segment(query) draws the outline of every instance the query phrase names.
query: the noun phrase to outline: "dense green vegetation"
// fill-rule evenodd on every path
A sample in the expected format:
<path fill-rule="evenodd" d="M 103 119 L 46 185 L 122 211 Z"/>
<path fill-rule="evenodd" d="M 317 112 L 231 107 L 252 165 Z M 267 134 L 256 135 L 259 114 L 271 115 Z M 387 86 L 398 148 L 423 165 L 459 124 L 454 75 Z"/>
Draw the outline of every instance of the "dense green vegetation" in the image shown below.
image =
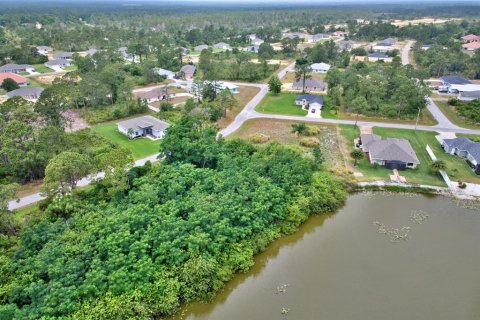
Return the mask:
<path fill-rule="evenodd" d="M 462 101 L 454 99 L 449 100 L 449 104 L 455 107 L 455 109 L 460 117 L 464 119 L 467 123 L 475 125 L 480 125 L 480 99 L 476 99 L 471 101 Z"/>
<path fill-rule="evenodd" d="M 26 227 L 21 233 L 14 255 L 3 255 L 0 264 L 2 271 L 0 314 L 2 318 L 58 318 L 70 316 L 83 319 L 150 319 L 175 312 L 180 305 L 190 301 L 211 299 L 236 272 L 248 270 L 252 265 L 254 254 L 264 249 L 266 245 L 279 236 L 293 232 L 311 214 L 333 211 L 346 199 L 343 186 L 311 159 L 294 150 L 274 143 L 260 149 L 240 140 L 225 141 L 216 139 L 216 130 L 193 117 L 185 117 L 170 129 L 162 142 L 161 151 L 166 157 L 164 163 L 131 170 L 128 176 L 128 189 L 106 196 L 101 183 L 91 190 L 53 199 L 45 210 L 43 219 Z"/>
<path fill-rule="evenodd" d="M 422 79 L 422 75 L 410 66 L 402 66 L 398 59 L 390 64 L 378 63 L 370 64 L 362 62 L 356 62 L 344 72 L 334 68 L 330 69 L 326 77 L 328 85 L 329 109 L 344 107 L 349 113 L 362 114 L 372 116 L 380 116 L 392 118 L 414 118 L 420 111 L 426 107 L 426 98 L 430 90 Z"/>

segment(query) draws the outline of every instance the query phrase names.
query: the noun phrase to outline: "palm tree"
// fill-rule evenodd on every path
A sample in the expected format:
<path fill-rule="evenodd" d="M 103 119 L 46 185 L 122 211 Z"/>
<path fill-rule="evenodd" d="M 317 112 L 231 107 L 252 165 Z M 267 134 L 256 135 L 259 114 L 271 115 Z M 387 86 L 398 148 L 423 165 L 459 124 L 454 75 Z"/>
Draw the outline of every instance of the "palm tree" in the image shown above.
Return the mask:
<path fill-rule="evenodd" d="M 440 160 L 436 160 L 430 163 L 430 168 L 433 172 L 438 174 L 441 170 L 442 171 L 446 169 L 446 164 L 444 161 Z"/>
<path fill-rule="evenodd" d="M 354 160 L 354 166 L 356 167 L 359 160 L 363 158 L 364 157 L 364 153 L 363 151 L 359 149 L 354 149 L 350 154 L 351 156 Z"/>
<path fill-rule="evenodd" d="M 297 81 L 302 80 L 302 93 L 305 93 L 305 87 L 306 79 L 310 79 L 312 78 L 311 74 L 312 70 L 309 63 L 307 59 L 303 58 L 301 58 L 296 60 L 295 69 L 295 80 Z"/>

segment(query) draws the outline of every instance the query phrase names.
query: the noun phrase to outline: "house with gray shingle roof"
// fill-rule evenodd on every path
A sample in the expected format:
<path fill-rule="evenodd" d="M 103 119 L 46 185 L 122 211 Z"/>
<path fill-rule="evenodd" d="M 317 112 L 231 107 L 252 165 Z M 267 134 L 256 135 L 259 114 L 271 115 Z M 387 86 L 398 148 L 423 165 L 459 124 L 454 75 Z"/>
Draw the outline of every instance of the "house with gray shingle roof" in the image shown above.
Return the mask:
<path fill-rule="evenodd" d="M 199 45 L 194 47 L 194 51 L 196 51 L 200 52 L 205 49 L 207 49 L 210 47 L 207 45 L 201 44 L 203 45 Z"/>
<path fill-rule="evenodd" d="M 28 72 L 30 73 L 35 71 L 35 69 L 32 65 L 24 64 L 6 64 L 0 67 L 0 72 L 3 73 L 8 72 L 13 73 Z"/>
<path fill-rule="evenodd" d="M 36 101 L 40 96 L 44 89 L 40 87 L 24 87 L 26 88 L 22 88 L 16 89 L 6 93 L 6 96 L 9 98 L 18 96 L 21 97 L 26 100 L 31 101 Z"/>
<path fill-rule="evenodd" d="M 450 154 L 458 156 L 464 158 L 467 163 L 472 169 L 476 174 L 480 175 L 480 142 L 475 142 L 465 137 L 460 137 L 452 139 L 444 139 L 442 145 L 443 150 Z"/>
<path fill-rule="evenodd" d="M 130 119 L 117 123 L 118 130 L 127 136 L 132 139 L 139 137 L 153 136 L 155 138 L 162 138 L 165 134 L 166 129 L 170 126 L 169 124 L 152 116 L 143 116 L 139 117 Z"/>
<path fill-rule="evenodd" d="M 53 54 L 53 59 L 56 60 L 65 60 L 72 59 L 73 55 L 73 53 L 71 52 L 63 52 L 59 53 Z"/>
<path fill-rule="evenodd" d="M 458 100 L 463 101 L 470 101 L 478 99 L 480 99 L 480 91 L 470 91 L 468 92 L 460 92 L 458 96 Z M 480 110 L 479 111 L 480 113 Z"/>
<path fill-rule="evenodd" d="M 326 89 L 326 85 L 323 81 L 311 79 L 306 79 L 305 82 L 305 90 L 310 91 L 322 91 Z M 292 89 L 295 90 L 302 90 L 303 88 L 303 79 L 301 78 L 302 79 L 295 80 L 293 84 L 292 85 Z"/>
<path fill-rule="evenodd" d="M 416 168 L 420 163 L 416 154 L 408 140 L 392 138 L 383 139 L 379 136 L 374 134 L 362 134 L 360 137 L 360 145 L 362 150 L 366 153 L 370 163 L 375 163 L 389 169 L 394 169 L 403 170 L 407 168 Z"/>

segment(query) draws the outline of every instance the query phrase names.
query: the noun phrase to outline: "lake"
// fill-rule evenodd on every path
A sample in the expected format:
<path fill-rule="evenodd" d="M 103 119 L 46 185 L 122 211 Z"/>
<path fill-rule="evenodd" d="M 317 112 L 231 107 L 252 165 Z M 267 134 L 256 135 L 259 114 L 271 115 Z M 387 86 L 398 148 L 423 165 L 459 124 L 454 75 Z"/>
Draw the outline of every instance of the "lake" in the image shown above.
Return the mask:
<path fill-rule="evenodd" d="M 282 238 L 270 245 L 267 250 L 256 257 L 254 267 L 247 273 L 236 276 L 211 304 L 195 303 L 183 309 L 174 319 L 204 320 L 289 319 L 303 320 L 318 319 L 382 319 L 449 319 L 480 319 L 480 210 L 457 205 L 453 200 L 443 197 L 379 193 L 365 193 L 350 196 L 345 206 L 335 214 L 311 217 L 294 235 Z"/>

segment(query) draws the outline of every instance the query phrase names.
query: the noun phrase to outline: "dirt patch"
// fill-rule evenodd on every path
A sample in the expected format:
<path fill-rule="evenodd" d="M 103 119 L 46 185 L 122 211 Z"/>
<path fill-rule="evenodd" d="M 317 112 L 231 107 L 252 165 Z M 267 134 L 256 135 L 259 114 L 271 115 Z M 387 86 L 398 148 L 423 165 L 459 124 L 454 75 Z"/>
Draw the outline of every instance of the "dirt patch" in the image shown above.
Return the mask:
<path fill-rule="evenodd" d="M 295 80 L 295 72 L 293 71 L 289 72 L 281 79 L 282 83 L 287 84 L 293 83 Z M 312 75 L 312 79 L 315 80 L 324 81 L 326 74 L 318 73 L 313 73 Z"/>
<path fill-rule="evenodd" d="M 217 124 L 220 128 L 224 128 L 229 125 L 242 110 L 246 106 L 248 102 L 252 100 L 255 95 L 257 95 L 260 89 L 256 87 L 246 86 L 239 86 L 239 93 L 234 95 L 234 96 L 237 101 L 237 105 L 232 108 L 232 110 L 228 110 L 226 116 L 220 119 Z"/>
<path fill-rule="evenodd" d="M 82 118 L 79 111 L 77 110 L 70 109 L 62 113 L 62 115 L 68 119 L 69 119 L 69 122 L 65 130 L 67 132 L 73 132 L 90 127 L 86 121 Z"/>
<path fill-rule="evenodd" d="M 438 24 L 445 23 L 451 21 L 460 20 L 462 20 L 458 18 L 444 19 L 439 19 L 427 17 L 424 17 L 424 18 L 408 20 L 396 20 L 392 22 L 393 25 L 400 26 L 406 26 L 410 24 L 412 25 L 425 24 Z"/>
<path fill-rule="evenodd" d="M 271 119 L 254 119 L 248 121 L 236 132 L 231 136 L 247 140 L 254 135 L 259 134 L 270 137 L 270 140 L 279 142 L 283 144 L 297 146 L 303 150 L 306 154 L 311 154 L 311 148 L 299 146 L 301 139 L 305 137 L 295 135 L 292 131 L 292 124 L 299 123 L 296 121 L 287 121 Z M 340 143 L 338 137 L 336 126 L 323 124 L 307 123 L 310 126 L 319 128 L 318 134 L 310 137 L 319 141 L 319 146 L 325 158 L 326 162 L 330 168 L 345 168 L 343 156 L 339 147 Z"/>
<path fill-rule="evenodd" d="M 42 84 L 46 84 L 48 85 L 52 84 L 55 79 L 58 78 L 60 78 L 64 75 L 60 74 L 56 74 L 58 75 L 45 75 L 33 77 L 32 78 L 38 82 Z"/>

